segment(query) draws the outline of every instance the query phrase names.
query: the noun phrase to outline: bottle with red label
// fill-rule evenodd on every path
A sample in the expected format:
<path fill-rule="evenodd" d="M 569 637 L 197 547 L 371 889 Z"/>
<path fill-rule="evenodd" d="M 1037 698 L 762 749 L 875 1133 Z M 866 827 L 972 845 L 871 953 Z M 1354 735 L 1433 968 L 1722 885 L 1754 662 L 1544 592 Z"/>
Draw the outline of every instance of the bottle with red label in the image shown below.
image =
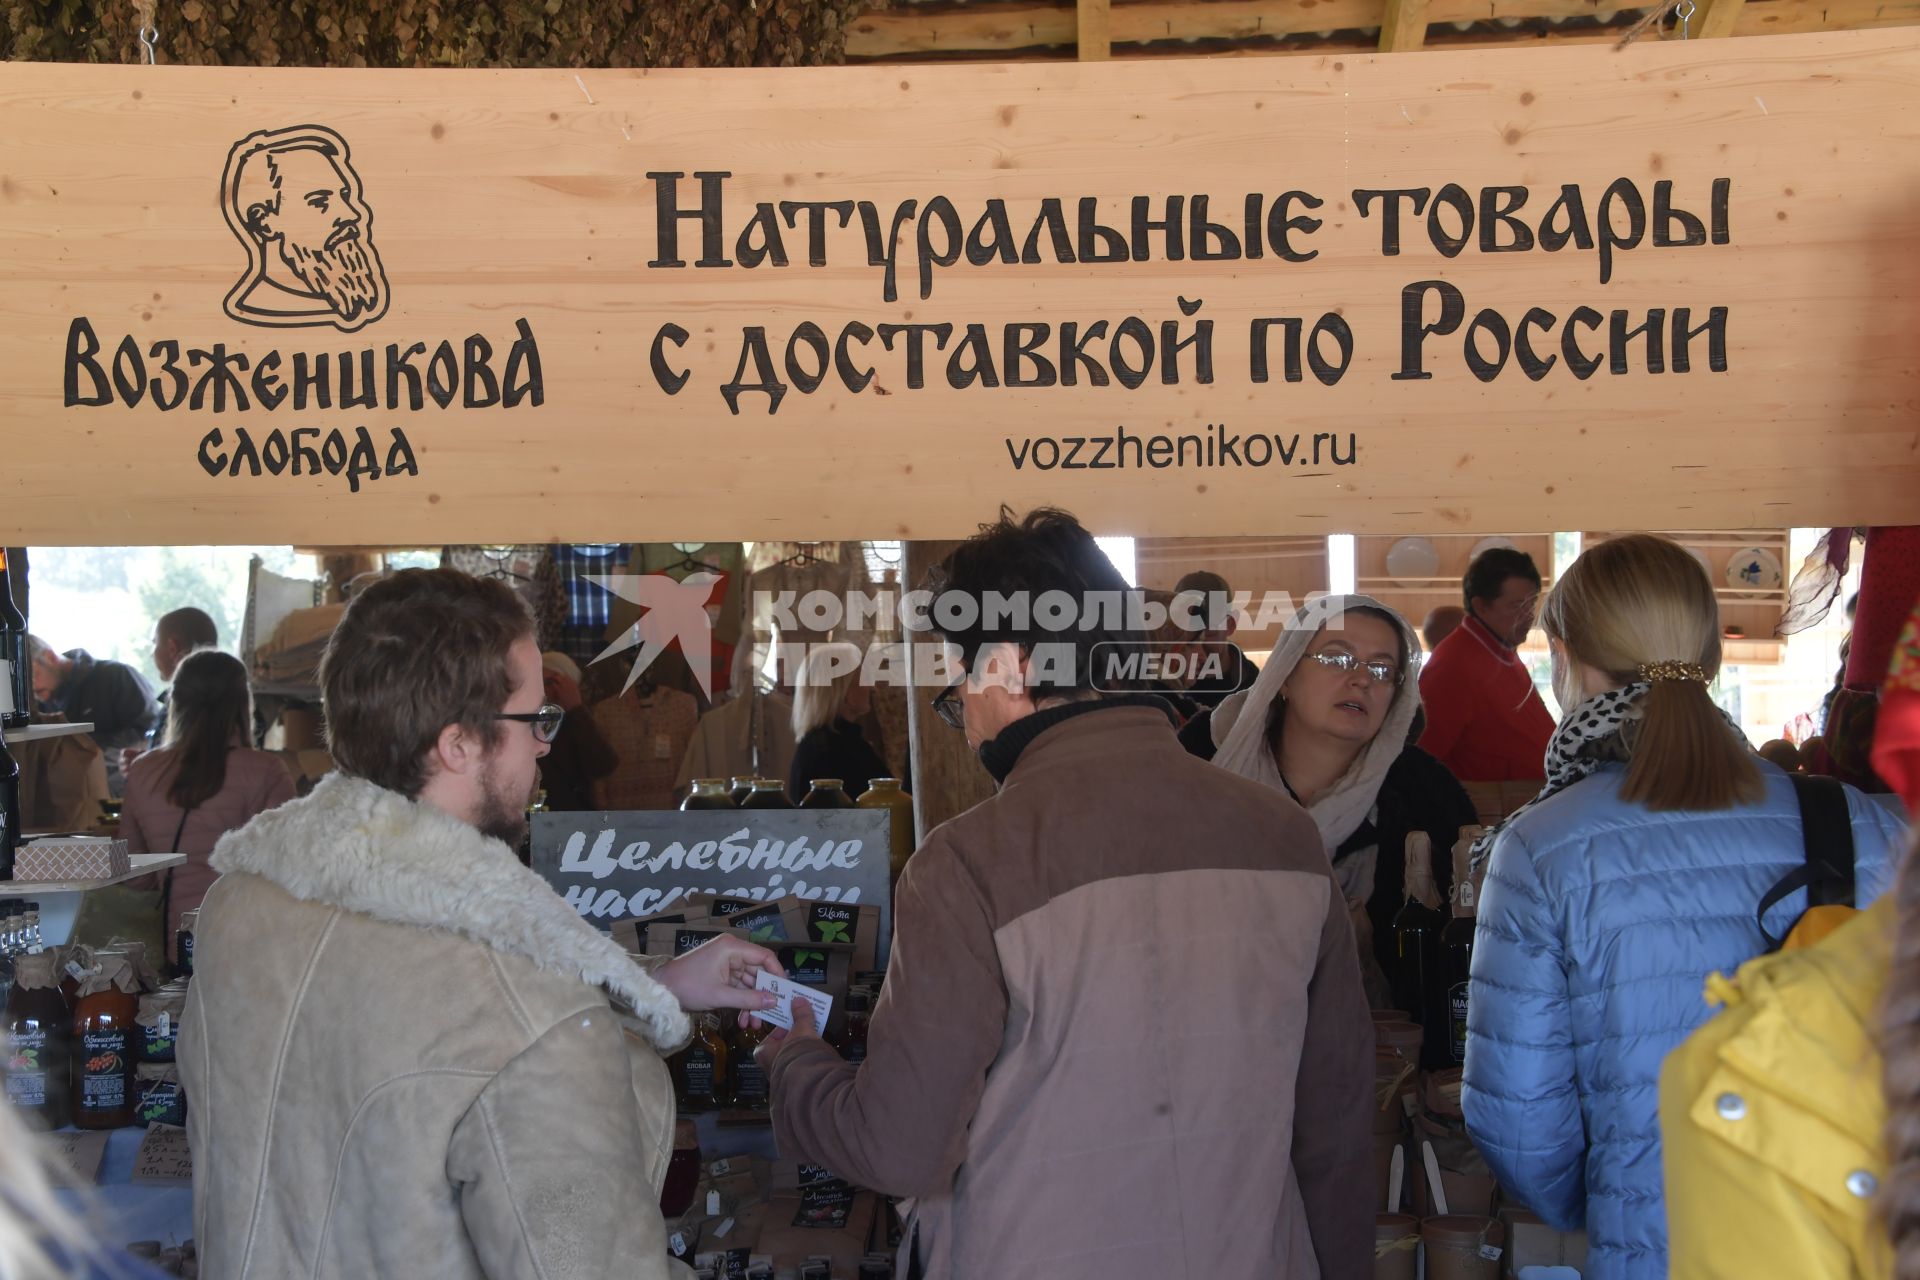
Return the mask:
<path fill-rule="evenodd" d="M 137 1021 L 139 985 L 130 956 L 120 951 L 105 949 L 94 952 L 94 965 L 79 985 L 72 1016 L 71 1067 L 72 1122 L 76 1128 L 96 1130 L 126 1127 L 135 1124 L 139 1099 L 136 1077 L 138 1050 L 143 1033 Z"/>

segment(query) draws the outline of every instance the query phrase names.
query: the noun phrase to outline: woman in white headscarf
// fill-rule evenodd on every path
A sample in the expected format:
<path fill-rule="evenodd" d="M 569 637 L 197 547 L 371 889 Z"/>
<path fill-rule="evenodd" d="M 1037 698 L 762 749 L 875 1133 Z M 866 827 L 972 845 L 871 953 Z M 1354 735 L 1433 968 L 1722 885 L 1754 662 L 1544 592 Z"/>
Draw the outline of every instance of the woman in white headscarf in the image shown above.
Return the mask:
<path fill-rule="evenodd" d="M 1413 745 L 1420 705 L 1417 677 L 1420 641 L 1411 624 L 1393 609 L 1366 595 L 1335 595 L 1311 602 L 1291 619 L 1254 685 L 1188 722 L 1180 737 L 1189 750 L 1247 778 L 1287 792 L 1314 817 L 1342 890 L 1355 910 L 1364 972 L 1392 973 L 1392 920 L 1407 898 L 1403 865 L 1408 834 L 1425 831 L 1431 842 L 1433 883 L 1443 898 L 1451 883 L 1451 851 L 1461 828 L 1477 822 L 1472 799 L 1445 766 Z"/>

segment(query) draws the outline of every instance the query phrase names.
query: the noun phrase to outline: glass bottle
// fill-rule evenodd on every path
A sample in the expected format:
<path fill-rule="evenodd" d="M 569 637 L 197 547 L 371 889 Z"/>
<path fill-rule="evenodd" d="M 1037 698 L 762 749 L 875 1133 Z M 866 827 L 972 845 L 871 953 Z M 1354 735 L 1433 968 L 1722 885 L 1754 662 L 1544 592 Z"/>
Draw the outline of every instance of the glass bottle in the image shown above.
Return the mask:
<path fill-rule="evenodd" d="M 7 926 L 11 911 L 10 900 L 0 900 L 0 1008 L 4 1008 L 11 992 L 15 979 L 15 962 L 23 948 L 19 947 L 17 938 Z"/>
<path fill-rule="evenodd" d="M 1455 913 L 1441 933 L 1439 943 L 1441 955 L 1440 967 L 1446 989 L 1447 1049 L 1450 1064 L 1457 1066 L 1464 1063 L 1466 1049 L 1471 960 L 1476 932 L 1476 920 L 1473 914 L 1473 887 L 1470 880 L 1457 886 Z"/>
<path fill-rule="evenodd" d="M 851 992 L 848 997 L 838 1048 L 844 1060 L 856 1065 L 864 1061 L 867 1055 L 867 1039 L 870 1020 L 870 997 L 864 992 Z"/>
<path fill-rule="evenodd" d="M 752 793 L 755 779 L 752 775 L 735 775 L 730 780 L 730 791 L 731 797 L 737 807 L 745 807 L 745 803 Z"/>
<path fill-rule="evenodd" d="M 29 723 L 33 702 L 27 620 L 14 602 L 6 549 L 0 546 L 0 726 L 8 729 L 24 727 Z"/>
<path fill-rule="evenodd" d="M 23 933 L 19 941 L 19 949 L 26 954 L 39 954 L 45 949 L 41 933 L 40 904 L 34 901 L 24 902 L 23 921 Z"/>
<path fill-rule="evenodd" d="M 769 1106 L 770 1092 L 768 1079 L 753 1056 L 754 1051 L 766 1038 L 772 1029 L 766 1024 L 750 1021 L 748 1026 L 734 1030 L 731 1046 L 731 1089 L 733 1105 L 743 1109 L 764 1110 Z"/>
<path fill-rule="evenodd" d="M 889 811 L 890 857 L 890 883 L 895 886 L 915 848 L 915 830 L 912 797 L 902 789 L 900 780 L 892 778 L 871 779 L 869 789 L 856 800 L 856 807 L 863 809 L 885 809 Z"/>
<path fill-rule="evenodd" d="M 1431 1069 L 1447 1066 L 1444 1049 L 1445 1024 L 1439 1013 L 1445 997 L 1439 969 L 1440 953 L 1439 937 L 1447 922 L 1441 913 L 1410 896 L 1392 923 L 1395 970 L 1390 979 L 1396 1004 L 1409 1010 L 1410 1016 L 1421 1025 L 1425 1033 L 1421 1057 L 1422 1066 Z"/>
<path fill-rule="evenodd" d="M 43 950 L 17 959 L 14 986 L 8 997 L 0 1027 L 5 1036 L 5 1100 L 36 1127 L 55 1129 L 67 1124 L 71 1019 L 68 1004 L 60 990 L 54 955 Z"/>
<path fill-rule="evenodd" d="M 731 796 L 728 783 L 723 779 L 695 779 L 691 791 L 679 806 L 682 811 L 731 810 L 737 807 Z"/>
<path fill-rule="evenodd" d="M 196 908 L 182 913 L 176 936 L 176 958 L 181 975 L 192 978 L 194 970 L 194 951 L 199 909 Z"/>
<path fill-rule="evenodd" d="M 790 809 L 794 807 L 785 794 L 784 784 L 774 779 L 756 778 L 753 783 L 751 792 L 748 798 L 740 807 L 744 809 Z"/>
<path fill-rule="evenodd" d="M 138 1100 L 135 1077 L 139 1039 L 137 985 L 129 957 L 123 952 L 103 948 L 94 954 L 95 969 L 81 985 L 73 1006 L 72 1123 L 79 1129 L 114 1129 L 135 1123 Z"/>
<path fill-rule="evenodd" d="M 13 880 L 16 854 L 23 828 L 19 783 L 20 773 L 19 765 L 6 748 L 4 740 L 0 738 L 0 880 Z"/>
<path fill-rule="evenodd" d="M 854 802 L 844 789 L 843 780 L 833 778 L 811 779 L 808 794 L 802 799 L 797 807 L 801 809 L 850 809 L 856 807 Z"/>
<path fill-rule="evenodd" d="M 693 1036 L 687 1047 L 673 1057 L 671 1062 L 677 1093 L 684 1108 L 693 1112 L 717 1110 L 730 1104 L 730 1046 L 720 1030 L 718 1019 L 713 1014 L 697 1016 L 693 1021 Z"/>

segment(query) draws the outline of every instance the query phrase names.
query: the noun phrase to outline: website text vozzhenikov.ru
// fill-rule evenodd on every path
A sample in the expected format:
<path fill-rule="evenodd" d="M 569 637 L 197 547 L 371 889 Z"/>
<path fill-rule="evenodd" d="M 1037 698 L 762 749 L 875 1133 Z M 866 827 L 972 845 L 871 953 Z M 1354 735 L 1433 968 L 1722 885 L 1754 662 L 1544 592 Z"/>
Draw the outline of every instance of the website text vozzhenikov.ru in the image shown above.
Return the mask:
<path fill-rule="evenodd" d="M 1200 433 L 1138 434 L 1122 426 L 1110 433 L 1089 435 L 1034 435 L 1003 438 L 1008 457 L 1013 470 L 1202 469 L 1353 466 L 1358 459 L 1356 433 L 1254 433 L 1229 430 L 1225 424 L 1210 424 Z"/>

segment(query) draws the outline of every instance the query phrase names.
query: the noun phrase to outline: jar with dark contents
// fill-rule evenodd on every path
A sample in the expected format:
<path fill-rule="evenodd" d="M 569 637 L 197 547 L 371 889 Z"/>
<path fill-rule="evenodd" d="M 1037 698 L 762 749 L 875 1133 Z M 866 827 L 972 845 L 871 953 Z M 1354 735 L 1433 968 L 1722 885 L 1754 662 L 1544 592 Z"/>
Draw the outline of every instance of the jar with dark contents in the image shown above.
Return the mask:
<path fill-rule="evenodd" d="M 682 811 L 731 810 L 737 807 L 730 793 L 726 779 L 695 779 L 690 793 L 679 806 Z"/>
<path fill-rule="evenodd" d="M 743 809 L 790 809 L 794 807 L 785 794 L 785 785 L 777 780 L 760 778 L 754 780 L 751 793 L 746 800 L 739 806 Z"/>
<path fill-rule="evenodd" d="M 94 954 L 94 966 L 80 983 L 73 1009 L 71 1080 L 72 1124 L 83 1131 L 124 1128 L 135 1123 L 139 1100 L 136 1073 L 142 1031 L 138 1023 L 139 987 L 130 955 L 111 949 L 101 949 Z"/>
<path fill-rule="evenodd" d="M 846 793 L 842 779 L 823 778 L 811 780 L 809 791 L 797 806 L 801 809 L 850 809 L 856 807 L 854 800 Z"/>

